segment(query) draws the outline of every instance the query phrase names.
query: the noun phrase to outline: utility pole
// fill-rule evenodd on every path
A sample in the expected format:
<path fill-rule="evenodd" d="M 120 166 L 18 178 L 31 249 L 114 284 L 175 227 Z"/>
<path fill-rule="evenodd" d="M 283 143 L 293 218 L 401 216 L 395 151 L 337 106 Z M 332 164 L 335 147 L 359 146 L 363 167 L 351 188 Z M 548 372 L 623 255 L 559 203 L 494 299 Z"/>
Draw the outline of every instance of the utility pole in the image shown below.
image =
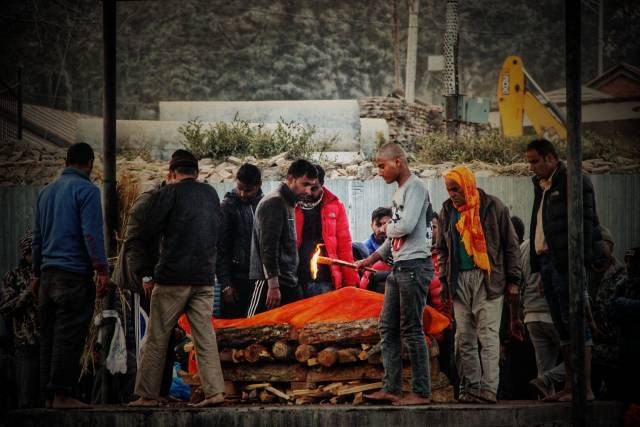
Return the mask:
<path fill-rule="evenodd" d="M 458 72 L 458 0 L 446 0 L 446 26 L 444 42 L 444 56 L 445 60 L 444 79 L 444 94 L 446 102 L 445 107 L 446 126 L 447 134 L 450 138 L 457 138 L 458 130 L 458 97 L 459 93 Z"/>
<path fill-rule="evenodd" d="M 392 6 L 392 17 L 393 23 L 392 28 L 393 32 L 394 54 L 395 78 L 395 88 L 393 89 L 400 90 L 403 88 L 402 83 L 401 59 L 400 42 L 400 22 L 398 8 L 398 0 L 391 0 Z"/>
<path fill-rule="evenodd" d="M 415 83 L 416 77 L 417 55 L 418 31 L 418 18 L 419 0 L 409 0 L 409 22 L 408 31 L 407 54 L 406 74 L 405 89 L 406 87 L 405 96 L 407 103 L 415 103 Z"/>
<path fill-rule="evenodd" d="M 598 13 L 598 76 L 602 75 L 603 71 L 603 61 L 604 39 L 603 21 L 604 9 L 604 0 L 598 0 L 599 4 Z"/>
<path fill-rule="evenodd" d="M 103 188 L 103 205 L 105 226 L 104 234 L 107 257 L 116 257 L 117 246 L 115 233 L 118 225 L 118 202 L 116 182 L 116 29 L 116 0 L 103 0 L 103 56 L 104 74 L 103 97 L 103 167 L 104 171 Z"/>
<path fill-rule="evenodd" d="M 584 263 L 582 154 L 581 129 L 581 0 L 565 0 L 566 101 L 567 111 L 568 152 L 567 161 L 568 178 L 567 182 L 568 192 L 568 241 L 570 308 L 570 329 L 573 378 L 566 378 L 572 382 L 572 425 L 577 427 L 586 425 L 585 337 L 584 320 L 584 284 L 585 278 Z"/>

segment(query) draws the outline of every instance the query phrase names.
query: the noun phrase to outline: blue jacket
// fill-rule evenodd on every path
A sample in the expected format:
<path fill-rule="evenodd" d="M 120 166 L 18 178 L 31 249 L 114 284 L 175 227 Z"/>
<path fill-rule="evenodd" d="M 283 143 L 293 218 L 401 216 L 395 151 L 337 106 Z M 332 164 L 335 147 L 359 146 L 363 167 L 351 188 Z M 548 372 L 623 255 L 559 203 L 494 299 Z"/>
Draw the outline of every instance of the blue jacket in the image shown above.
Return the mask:
<path fill-rule="evenodd" d="M 381 244 L 376 241 L 375 236 L 376 235 L 372 234 L 368 237 L 370 238 L 363 242 L 369 252 L 369 255 L 376 251 Z"/>
<path fill-rule="evenodd" d="M 34 274 L 39 277 L 41 270 L 53 268 L 80 274 L 91 274 L 93 269 L 102 274 L 108 274 L 108 266 L 105 254 L 103 231 L 103 222 L 100 191 L 90 180 L 88 176 L 80 170 L 67 167 L 58 179 L 41 190 L 38 197 L 35 213 L 32 248 Z"/>

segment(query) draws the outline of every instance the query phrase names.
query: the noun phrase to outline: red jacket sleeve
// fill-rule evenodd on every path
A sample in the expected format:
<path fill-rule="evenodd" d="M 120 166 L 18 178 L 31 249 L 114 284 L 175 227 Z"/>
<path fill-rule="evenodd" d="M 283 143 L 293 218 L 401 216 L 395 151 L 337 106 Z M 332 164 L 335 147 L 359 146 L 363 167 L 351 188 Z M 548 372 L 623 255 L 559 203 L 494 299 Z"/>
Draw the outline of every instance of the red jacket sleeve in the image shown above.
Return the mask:
<path fill-rule="evenodd" d="M 348 262 L 354 262 L 353 257 L 352 241 L 351 238 L 348 219 L 344 205 L 340 202 L 338 202 L 338 211 L 336 228 L 337 240 L 337 254 L 339 259 Z M 342 270 L 342 286 L 357 286 L 359 282 L 359 277 L 357 271 L 354 269 L 343 267 Z"/>

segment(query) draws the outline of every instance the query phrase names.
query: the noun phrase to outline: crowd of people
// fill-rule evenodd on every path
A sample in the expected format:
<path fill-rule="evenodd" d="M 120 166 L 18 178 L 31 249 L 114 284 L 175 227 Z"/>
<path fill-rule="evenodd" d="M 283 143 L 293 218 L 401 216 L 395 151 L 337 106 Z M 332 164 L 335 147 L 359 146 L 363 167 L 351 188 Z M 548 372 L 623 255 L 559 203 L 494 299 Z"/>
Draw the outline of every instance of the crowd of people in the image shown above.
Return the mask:
<path fill-rule="evenodd" d="M 154 190 L 143 193 L 132 207 L 115 269 L 109 267 L 104 247 L 100 192 L 90 179 L 95 154 L 89 145 L 79 142 L 68 149 L 65 169 L 57 180 L 43 188 L 38 197 L 33 228 L 20 242 L 21 264 L 5 276 L 0 291 L 2 365 L 13 359 L 13 369 L 3 369 L 5 383 L 16 387 L 11 406 L 69 408 L 86 406 L 77 393 L 81 355 L 94 311 L 94 301 L 114 291 L 112 285 L 134 297 L 150 318 L 142 347 L 127 334 L 123 359 L 109 361 L 131 380 L 119 382 L 121 401 L 134 406 L 157 406 L 168 399 L 177 340 L 183 336 L 176 323 L 182 314 L 188 315 L 204 396 L 198 406 L 216 406 L 225 401 L 223 376 L 212 322 L 215 282 L 220 286 L 221 318 L 250 317 L 267 310 L 351 285 L 385 294 L 379 325 L 384 372 L 383 389 L 365 396 L 369 401 L 406 405 L 429 404 L 431 396 L 428 342 L 439 342 L 441 369 L 456 386 L 455 397 L 462 403 L 495 403 L 499 400 L 538 398 L 548 401 L 571 401 L 573 368 L 571 356 L 567 189 L 567 170 L 550 141 L 536 139 L 527 145 L 526 157 L 533 175 L 534 198 L 528 240 L 522 219 L 511 216 L 506 202 L 478 188 L 473 172 L 461 165 L 446 172 L 443 182 L 449 197 L 438 210 L 432 204 L 426 184 L 410 171 L 405 150 L 394 142 L 380 146 L 375 161 L 385 183 L 398 185 L 389 204 L 371 212 L 371 236 L 364 242 L 352 242 L 346 208 L 324 184 L 324 168 L 301 158 L 291 163 L 285 181 L 268 194 L 263 194 L 261 172 L 254 164 L 243 164 L 237 171 L 235 185 L 221 200 L 213 187 L 198 180 L 198 160 L 187 150 L 177 150 L 170 159 L 166 180 Z M 614 257 L 614 238 L 598 217 L 593 186 L 586 175 L 583 179 L 583 222 L 585 298 L 584 327 L 586 399 L 616 399 L 638 404 L 640 336 L 635 323 L 640 317 L 640 247 L 625 251 L 624 264 Z M 422 314 L 427 304 L 451 318 L 451 327 L 435 337 L 425 337 Z M 355 268 L 320 264 L 314 275 L 309 268 L 311 258 L 319 248 L 328 257 L 355 264 Z M 412 368 L 411 392 L 402 394 L 402 350 L 404 345 Z"/>

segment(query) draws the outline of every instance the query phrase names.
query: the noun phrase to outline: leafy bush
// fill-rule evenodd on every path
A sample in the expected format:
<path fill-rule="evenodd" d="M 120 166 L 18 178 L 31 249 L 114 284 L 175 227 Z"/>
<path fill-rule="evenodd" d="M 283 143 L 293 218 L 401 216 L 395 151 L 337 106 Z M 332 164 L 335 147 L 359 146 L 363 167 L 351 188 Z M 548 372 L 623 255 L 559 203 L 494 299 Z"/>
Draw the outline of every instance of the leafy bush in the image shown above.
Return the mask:
<path fill-rule="evenodd" d="M 230 156 L 243 156 L 252 155 L 257 158 L 266 158 L 285 152 L 288 159 L 309 158 L 313 152 L 324 152 L 331 141 L 316 143 L 311 139 L 316 132 L 315 127 L 306 127 L 293 121 L 289 122 L 280 119 L 273 130 L 266 128 L 263 122 L 253 126 L 245 120 L 241 120 L 236 116 L 231 123 L 219 122 L 211 125 L 206 129 L 203 122 L 196 118 L 179 127 L 178 131 L 184 136 L 183 145 L 198 158 L 210 157 L 220 159 Z"/>

